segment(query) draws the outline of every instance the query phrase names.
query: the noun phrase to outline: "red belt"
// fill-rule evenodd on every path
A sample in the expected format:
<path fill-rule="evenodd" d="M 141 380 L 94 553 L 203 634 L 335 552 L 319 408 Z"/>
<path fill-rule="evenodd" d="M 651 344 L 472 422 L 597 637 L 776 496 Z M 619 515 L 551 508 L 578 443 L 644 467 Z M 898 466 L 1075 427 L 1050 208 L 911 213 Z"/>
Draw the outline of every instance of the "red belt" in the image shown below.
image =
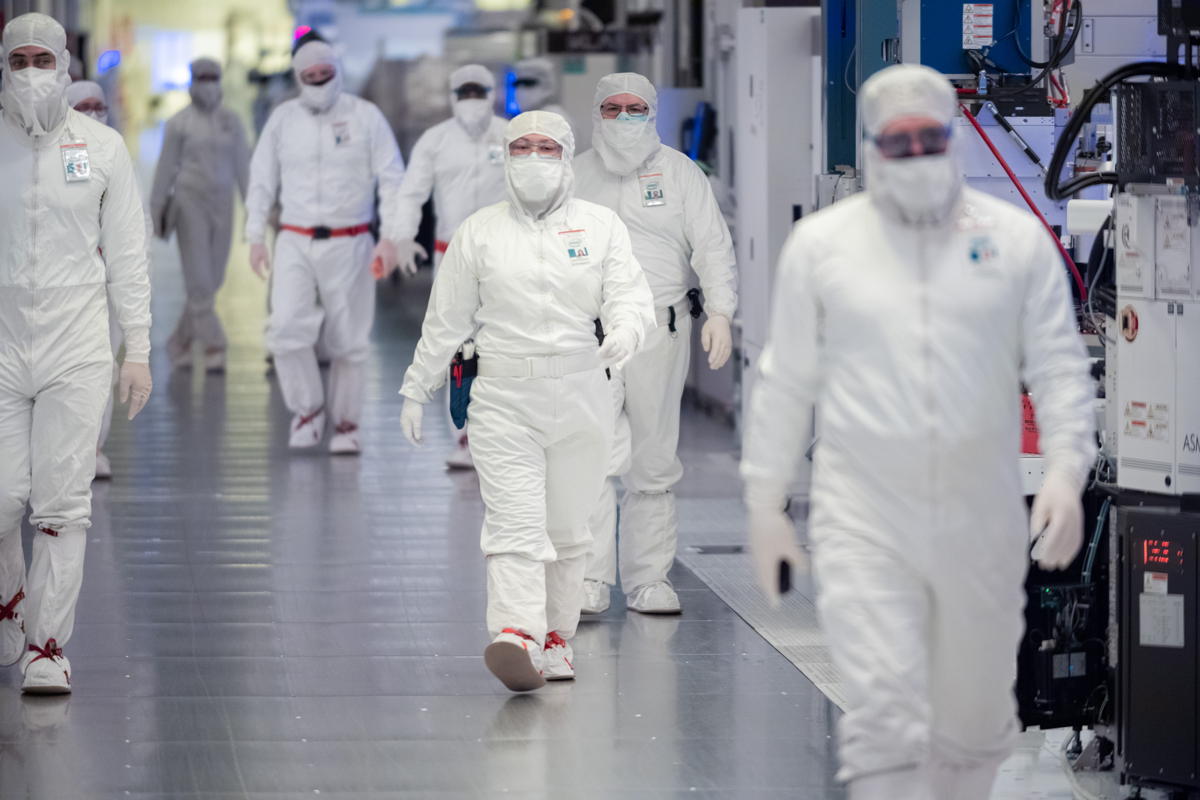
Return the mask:
<path fill-rule="evenodd" d="M 324 226 L 318 226 L 307 228 L 285 224 L 281 224 L 280 229 L 311 237 L 316 240 L 320 240 L 332 238 L 356 236 L 370 232 L 370 224 L 363 224 L 342 228 L 331 228 Z"/>
<path fill-rule="evenodd" d="M 449 244 L 448 242 L 440 240 L 436 240 L 434 244 L 434 248 L 436 252 L 440 253 L 444 253 L 448 250 Z"/>

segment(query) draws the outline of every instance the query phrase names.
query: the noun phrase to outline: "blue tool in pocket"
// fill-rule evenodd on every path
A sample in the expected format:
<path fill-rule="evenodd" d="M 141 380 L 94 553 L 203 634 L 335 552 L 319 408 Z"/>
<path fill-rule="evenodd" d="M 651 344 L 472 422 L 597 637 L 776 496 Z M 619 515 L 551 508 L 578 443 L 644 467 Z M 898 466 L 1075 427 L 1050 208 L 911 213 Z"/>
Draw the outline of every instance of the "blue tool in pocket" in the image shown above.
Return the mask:
<path fill-rule="evenodd" d="M 451 417 L 456 428 L 463 429 L 467 422 L 471 388 L 473 382 L 478 373 L 478 359 L 473 341 L 467 341 L 455 355 L 450 366 L 449 399 Z"/>

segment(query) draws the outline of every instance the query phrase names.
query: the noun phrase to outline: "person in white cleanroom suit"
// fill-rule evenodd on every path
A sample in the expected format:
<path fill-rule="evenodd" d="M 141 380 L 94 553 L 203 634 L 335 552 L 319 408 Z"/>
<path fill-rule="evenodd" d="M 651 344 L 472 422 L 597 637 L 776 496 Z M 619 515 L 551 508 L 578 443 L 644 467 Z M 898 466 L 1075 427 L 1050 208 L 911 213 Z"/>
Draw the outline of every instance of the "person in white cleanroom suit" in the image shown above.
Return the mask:
<path fill-rule="evenodd" d="M 1034 557 L 1047 568 L 1070 564 L 1082 541 L 1082 489 L 1095 452 L 1091 381 L 1060 257 L 1037 220 L 1022 209 L 964 187 L 952 124 L 957 111 L 955 91 L 939 73 L 922 66 L 901 64 L 870 77 L 859 93 L 867 190 L 799 222 L 781 252 L 771 328 L 747 422 L 742 465 L 753 555 L 764 590 L 777 597 L 781 561 L 801 568 L 804 559 L 785 509 L 789 484 L 808 445 L 814 405 L 817 422 L 809 521 L 821 622 L 846 689 L 846 712 L 839 724 L 841 779 L 848 781 L 851 800 L 977 800 L 988 797 L 997 767 L 1010 752 L 1018 729 L 1013 694 L 1016 653 L 1023 626 L 1024 579 L 1030 555 L 1027 520 L 1018 470 L 1022 383 L 1030 389 L 1037 408 L 1047 476 L 1033 507 Z"/>
<path fill-rule="evenodd" d="M 542 57 L 534 57 L 521 60 L 514 66 L 515 84 L 515 96 L 520 112 L 542 110 L 558 114 L 570 123 L 570 117 L 560 103 L 557 71 L 554 64 L 550 59 Z"/>
<path fill-rule="evenodd" d="M 108 329 L 108 304 L 112 302 L 127 345 L 119 392 L 132 420 L 148 400 L 152 386 L 149 368 L 150 293 L 142 207 L 131 162 L 120 135 L 103 124 L 67 107 L 69 57 L 64 29 L 50 17 L 35 13 L 16 17 L 3 29 L 0 101 L 0 183 L 7 187 L 0 203 L 0 325 L 0 555 L 0 665 L 20 661 L 26 693 L 69 693 L 71 669 L 62 649 L 72 635 L 91 510 L 91 484 L 102 414 L 110 390 L 112 355 Z M 35 534 L 32 561 L 26 573 L 19 528 L 27 502 Z"/>
<path fill-rule="evenodd" d="M 232 241 L 235 186 L 246 198 L 249 152 L 241 120 L 221 103 L 221 66 L 209 57 L 191 62 L 191 104 L 166 122 L 162 152 L 155 171 L 150 207 L 156 235 L 165 239 L 175 232 L 178 239 L 187 303 L 166 347 L 174 367 L 191 367 L 193 344 L 198 342 L 203 348 L 205 368 L 212 371 L 224 370 L 227 340 L 215 309 L 215 295 L 223 284 Z"/>
<path fill-rule="evenodd" d="M 654 294 L 658 326 L 643 350 L 623 369 L 624 407 L 631 438 L 631 462 L 622 477 L 626 491 L 620 508 L 620 576 L 631 610 L 647 613 L 678 613 L 679 599 L 667 577 L 676 553 L 677 525 L 674 488 L 684 472 L 677 454 L 681 399 L 689 367 L 692 325 L 687 294 L 695 275 L 703 292 L 708 316 L 700 337 L 711 369 L 721 369 L 732 352 L 731 323 L 737 303 L 735 264 L 731 237 L 706 176 L 687 156 L 661 142 L 655 126 L 658 93 L 648 79 L 632 72 L 607 75 L 597 85 L 593 107 L 593 149 L 580 156 L 576 164 L 577 196 L 613 208 L 629 228 L 635 254 Z M 585 613 L 599 613 L 609 606 L 610 587 L 617 579 L 616 494 L 609 480 L 592 519 L 594 543 L 587 575 Z"/>
<path fill-rule="evenodd" d="M 292 62 L 301 95 L 278 106 L 270 116 L 252 156 L 246 230 L 252 267 L 264 280 L 272 265 L 265 242 L 269 215 L 278 191 L 281 207 L 281 231 L 276 241 L 266 342 L 274 361 L 285 403 L 293 414 L 289 446 L 304 449 L 321 443 L 328 415 L 335 430 L 328 449 L 333 453 L 356 454 L 361 451 L 358 424 L 361 412 L 365 365 L 374 313 L 374 269 L 381 275 L 393 270 L 396 262 L 394 214 L 389 213 L 405 170 L 393 133 L 376 105 L 342 91 L 342 73 L 330 45 L 312 40 L 297 49 Z M 325 343 L 332 359 L 328 409 L 315 350 L 323 321 Z M 376 246 L 369 234 L 377 186 L 382 214 L 382 238 Z"/>
<path fill-rule="evenodd" d="M 460 67 L 451 74 L 450 83 L 453 117 L 430 128 L 417 141 L 410 156 L 402 186 L 398 194 L 396 229 L 398 262 L 405 273 L 415 275 L 418 257 L 427 258 L 425 251 L 415 240 L 421 217 L 421 208 L 432 191 L 437 219 L 434 263 L 439 262 L 457 228 L 471 213 L 504 199 L 504 133 L 506 121 L 494 114 L 494 76 L 485 66 L 472 64 Z M 447 459 L 447 467 L 469 469 L 472 465 L 465 430 L 460 431 L 451 424 L 451 435 L 457 444 Z"/>
<path fill-rule="evenodd" d="M 79 80 L 72 83 L 66 88 L 67 105 L 107 126 L 109 118 L 106 94 L 101 86 L 93 81 Z M 111 464 L 103 449 L 110 433 L 114 402 L 113 393 L 109 392 L 106 406 L 103 413 L 96 454 L 95 480 L 111 479 L 112 475 Z M 109 306 L 109 332 L 114 361 L 114 381 L 119 378 L 119 369 L 116 358 L 121 342 L 121 329 L 114 310 Z"/>
<path fill-rule="evenodd" d="M 403 384 L 402 428 L 410 442 L 420 443 L 423 407 L 446 380 L 448 364 L 459 345 L 474 332 L 479 365 L 468 412 L 472 450 L 486 512 L 481 541 L 488 577 L 487 625 L 494 640 L 484 653 L 487 666 L 512 690 L 536 689 L 545 680 L 574 678 L 572 639 L 579 621 L 584 571 L 590 538 L 585 520 L 600 490 L 611 440 L 612 416 L 604 365 L 619 366 L 638 350 L 653 325 L 652 299 L 622 222 L 610 209 L 573 198 L 573 133 L 563 117 L 549 112 L 529 112 L 516 116 L 505 129 L 508 200 L 482 209 L 460 225 L 438 270 L 420 340 Z M 607 336 L 602 347 L 597 344 L 595 320 L 600 318 Z"/>

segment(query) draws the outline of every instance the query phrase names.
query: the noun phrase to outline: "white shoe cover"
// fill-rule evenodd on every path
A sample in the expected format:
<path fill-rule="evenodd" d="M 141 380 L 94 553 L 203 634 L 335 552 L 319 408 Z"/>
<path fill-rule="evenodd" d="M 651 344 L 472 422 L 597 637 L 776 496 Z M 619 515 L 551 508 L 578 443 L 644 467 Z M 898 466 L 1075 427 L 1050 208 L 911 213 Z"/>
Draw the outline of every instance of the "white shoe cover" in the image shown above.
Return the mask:
<path fill-rule="evenodd" d="M 351 423 L 343 423 L 338 425 L 334 435 L 330 440 L 329 453 L 337 455 L 359 455 L 361 451 L 358 426 Z"/>
<path fill-rule="evenodd" d="M 295 414 L 292 420 L 289 447 L 293 449 L 304 449 L 314 447 L 319 444 L 322 438 L 325 426 L 325 414 L 323 408 L 309 414 Z"/>
<path fill-rule="evenodd" d="M 485 666 L 511 691 L 523 692 L 540 688 L 546 683 L 542 671 L 542 651 L 534 638 L 513 629 L 504 629 L 484 651 Z"/>
<path fill-rule="evenodd" d="M 681 613 L 681 608 L 678 596 L 672 586 L 666 581 L 657 581 L 637 588 L 630 596 L 627 604 L 629 609 L 639 613 L 668 615 Z"/>
<path fill-rule="evenodd" d="M 573 649 L 570 644 L 559 636 L 557 632 L 552 631 L 548 634 L 544 651 L 544 663 L 542 674 L 546 681 L 556 681 L 571 680 L 575 679 L 574 656 Z"/>
<path fill-rule="evenodd" d="M 71 669 L 69 661 L 63 655 L 55 640 L 51 639 L 41 648 L 35 651 L 32 646 L 22 657 L 21 664 L 24 678 L 21 690 L 27 694 L 67 694 L 71 692 Z"/>
<path fill-rule="evenodd" d="M 584 581 L 584 601 L 580 612 L 585 615 L 598 615 L 609 609 L 611 601 L 611 587 L 603 582 L 589 579 Z"/>
<path fill-rule="evenodd" d="M 97 451 L 96 458 L 95 480 L 108 480 L 112 478 L 112 472 L 111 463 L 109 459 L 103 452 Z"/>

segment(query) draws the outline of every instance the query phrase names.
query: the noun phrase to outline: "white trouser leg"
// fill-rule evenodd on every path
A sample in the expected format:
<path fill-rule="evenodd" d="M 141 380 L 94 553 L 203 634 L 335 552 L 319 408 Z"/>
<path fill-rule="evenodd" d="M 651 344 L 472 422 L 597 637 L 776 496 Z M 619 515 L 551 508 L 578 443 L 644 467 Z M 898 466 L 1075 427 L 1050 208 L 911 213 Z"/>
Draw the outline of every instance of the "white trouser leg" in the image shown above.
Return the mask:
<path fill-rule="evenodd" d="M 31 463 L 30 522 L 36 533 L 27 586 L 26 626 L 29 642 L 41 645 L 53 637 L 61 646 L 69 639 L 73 629 L 75 609 L 82 580 L 86 535 L 91 513 L 91 484 L 95 470 L 95 450 L 106 393 L 110 388 L 111 361 L 100 361 L 66 370 L 42 386 L 33 403 L 30 443 Z"/>
<path fill-rule="evenodd" d="M 546 565 L 547 615 L 549 630 L 557 631 L 564 639 L 572 639 L 578 626 L 583 600 L 583 583 L 592 544 L 588 523 L 588 510 L 595 506 L 598 491 L 605 482 L 605 458 L 611 451 L 612 430 L 609 410 L 604 403 L 581 400 L 570 416 L 560 416 L 557 426 L 561 437 L 547 449 L 547 531 L 556 552 L 556 559 Z M 565 378 L 573 392 L 586 391 L 603 392 L 606 380 L 601 370 L 594 373 Z"/>
<path fill-rule="evenodd" d="M 342 359 L 334 359 L 331 365 L 330 376 L 330 418 L 333 425 L 348 424 L 357 425 L 361 415 L 365 377 L 365 364 L 361 362 L 353 362 Z"/>
<path fill-rule="evenodd" d="M 588 556 L 585 574 L 586 579 L 601 582 L 611 586 L 615 584 L 617 575 L 616 553 L 617 549 L 617 497 L 614 479 L 606 477 L 598 500 L 588 521 L 588 526 L 594 539 Z"/>
<path fill-rule="evenodd" d="M 314 349 L 325 312 L 318 300 L 317 280 L 310 239 L 286 230 L 277 237 L 270 295 L 271 310 L 266 333 L 266 345 L 274 356 L 276 372 L 285 403 L 292 413 L 309 414 L 324 406 L 324 392 Z"/>
<path fill-rule="evenodd" d="M 632 449 L 630 468 L 623 480 L 626 491 L 621 507 L 619 543 L 622 587 L 628 593 L 645 584 L 665 580 L 675 558 L 678 531 L 673 488 L 682 477 L 683 467 L 677 456 L 681 399 L 690 360 L 691 318 L 685 315 L 676 321 L 677 333 L 673 337 L 665 327 L 651 334 L 646 346 L 624 369 L 625 409 L 630 425 Z"/>
<path fill-rule="evenodd" d="M 330 378 L 330 415 L 332 424 L 357 424 L 361 416 L 366 363 L 375 307 L 375 283 L 368 267 L 373 244 L 370 236 L 363 235 L 341 239 L 331 239 L 314 243 L 317 284 L 325 317 L 324 339 L 332 362 Z"/>
<path fill-rule="evenodd" d="M 623 371 L 613 370 L 609 381 L 614 421 L 613 447 L 609 456 L 608 474 L 611 478 L 605 481 L 599 498 L 591 513 L 588 524 L 592 535 L 593 543 L 589 553 L 586 578 L 612 585 L 616 582 L 617 536 L 618 523 L 616 486 L 613 479 L 629 471 L 631 456 L 630 425 L 624 410 L 625 391 Z"/>
<path fill-rule="evenodd" d="M 968 534 L 920 530 L 921 542 L 944 541 L 950 544 L 934 547 L 939 564 L 921 566 L 917 546 L 892 550 L 850 530 L 813 530 L 814 564 L 818 590 L 818 611 L 846 692 L 846 712 L 839 724 L 841 770 L 838 778 L 845 780 L 917 766 L 933 766 L 991 782 L 976 771 L 995 767 L 1011 752 L 1017 730 L 1012 689 L 1015 679 L 1015 656 L 1022 629 L 1024 540 L 1014 534 L 1012 553 L 989 552 Z"/>
<path fill-rule="evenodd" d="M 120 367 L 117 361 L 117 357 L 123 338 L 122 332 L 110 302 L 109 309 L 109 328 L 110 342 L 113 354 L 113 373 L 107 397 L 107 402 L 101 418 L 101 428 L 97 447 L 98 451 L 103 449 L 110 434 L 116 393 L 115 388 L 119 381 L 119 373 Z"/>
<path fill-rule="evenodd" d="M 15 392 L 7 376 L 0 376 L 0 423 L 0 501 L 0 607 L 9 609 L 0 614 L 0 655 L 10 658 L 25 650 L 25 635 L 21 627 L 27 604 L 16 598 L 25 586 L 26 576 L 25 562 L 21 541 L 21 522 L 30 493 L 31 472 L 30 459 L 30 433 L 32 425 L 32 403 L 27 397 Z"/>
<path fill-rule="evenodd" d="M 232 231 L 232 204 L 227 208 L 215 208 L 220 199 L 192 197 L 189 193 L 177 194 L 180 212 L 176 230 L 186 291 L 186 304 L 183 316 L 170 343 L 173 354 L 181 348 L 189 348 L 193 339 L 198 340 L 209 350 L 226 348 L 226 338 L 220 321 L 215 311 L 215 297 L 222 284 L 229 254 Z"/>
<path fill-rule="evenodd" d="M 517 628 L 543 643 L 550 625 L 570 636 L 576 627 L 581 603 L 584 560 L 590 541 L 585 519 L 603 480 L 605 455 L 611 444 L 611 417 L 603 397 L 603 371 L 597 370 L 556 379 L 481 378 L 473 384 L 471 449 L 486 510 L 481 545 L 488 562 L 488 627 L 493 636 L 505 628 Z M 546 567 L 559 559 L 561 548 L 564 564 Z"/>
<path fill-rule="evenodd" d="M 50 639 L 55 639 L 60 647 L 65 645 L 72 635 L 75 618 L 75 610 L 82 583 L 86 543 L 86 529 L 82 526 L 67 526 L 54 530 L 54 536 L 39 529 L 35 534 L 32 559 L 28 574 L 26 610 L 26 633 L 29 642 L 40 646 Z"/>

